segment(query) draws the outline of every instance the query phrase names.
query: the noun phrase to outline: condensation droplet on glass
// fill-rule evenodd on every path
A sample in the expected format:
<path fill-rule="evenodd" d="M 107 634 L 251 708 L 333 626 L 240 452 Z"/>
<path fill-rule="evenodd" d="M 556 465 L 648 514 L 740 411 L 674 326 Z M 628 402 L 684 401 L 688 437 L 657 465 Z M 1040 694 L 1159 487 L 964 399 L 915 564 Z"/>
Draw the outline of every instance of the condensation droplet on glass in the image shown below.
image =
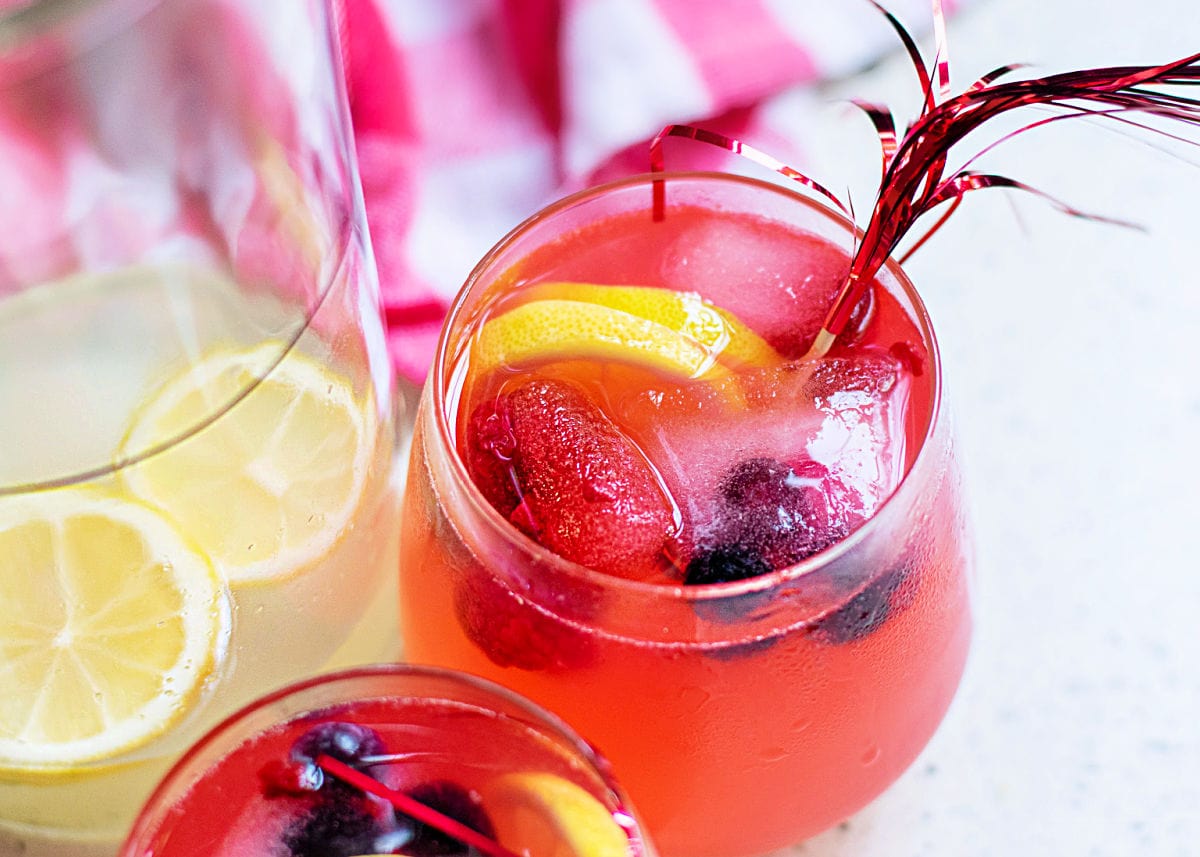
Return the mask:
<path fill-rule="evenodd" d="M 762 749 L 759 754 L 760 761 L 769 763 L 773 763 L 790 758 L 792 755 L 786 747 L 778 746 L 771 746 Z"/>
<path fill-rule="evenodd" d="M 701 688 L 692 686 L 682 688 L 678 691 L 677 695 L 680 701 L 683 705 L 687 714 L 694 714 L 700 711 L 711 698 L 711 693 Z"/>

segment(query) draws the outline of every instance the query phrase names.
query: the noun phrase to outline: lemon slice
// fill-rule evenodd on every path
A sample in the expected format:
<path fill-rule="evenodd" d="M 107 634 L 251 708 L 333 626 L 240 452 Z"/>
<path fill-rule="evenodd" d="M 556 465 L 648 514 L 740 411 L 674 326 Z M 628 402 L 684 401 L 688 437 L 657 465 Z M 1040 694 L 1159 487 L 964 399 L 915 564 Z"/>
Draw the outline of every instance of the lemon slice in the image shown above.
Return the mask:
<path fill-rule="evenodd" d="M 703 347 L 715 353 L 722 362 L 734 365 L 767 366 L 779 362 L 779 355 L 768 343 L 733 314 L 703 298 L 697 293 L 656 287 L 604 285 L 578 282 L 550 282 L 533 286 L 530 293 L 540 298 L 556 298 L 591 302 L 635 315 L 655 322 L 690 337 Z"/>
<path fill-rule="evenodd" d="M 628 836 L 601 802 L 577 784 L 556 775 L 544 772 L 520 772 L 501 775 L 483 790 L 484 805 L 496 831 L 497 841 L 508 849 L 535 857 L 627 857 L 630 849 Z"/>
<path fill-rule="evenodd" d="M 0 770 L 70 767 L 129 751 L 159 735 L 187 711 L 224 649 L 229 625 L 229 603 L 210 563 L 160 515 L 136 502 L 74 488 L 0 499 L 0 719 Z"/>
<path fill-rule="evenodd" d="M 778 359 L 772 348 L 731 314 L 712 305 L 695 294 L 641 286 L 610 286 L 567 282 L 540 284 L 530 288 L 530 299 L 490 319 L 483 326 L 473 347 L 481 372 L 503 365 L 568 357 L 595 358 L 629 361 L 687 378 L 716 378 L 728 374 L 730 364 L 766 365 Z"/>
<path fill-rule="evenodd" d="M 232 584 L 272 581 L 291 576 L 323 557 L 350 523 L 365 485 L 377 429 L 371 406 L 357 399 L 348 380 L 292 349 L 276 366 L 274 362 L 286 349 L 282 343 L 268 343 L 249 349 L 216 349 L 161 388 L 137 416 L 123 446 L 132 455 L 164 439 L 179 436 L 235 401 L 229 409 L 194 435 L 128 469 L 127 482 L 138 496 L 164 511 L 208 553 L 220 574 Z"/>

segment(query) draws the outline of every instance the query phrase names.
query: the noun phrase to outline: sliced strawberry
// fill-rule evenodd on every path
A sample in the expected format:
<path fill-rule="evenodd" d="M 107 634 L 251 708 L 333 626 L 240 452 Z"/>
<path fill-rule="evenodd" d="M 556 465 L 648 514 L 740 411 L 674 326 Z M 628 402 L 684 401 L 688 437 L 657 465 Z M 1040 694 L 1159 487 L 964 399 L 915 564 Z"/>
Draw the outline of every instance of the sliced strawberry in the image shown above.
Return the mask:
<path fill-rule="evenodd" d="M 635 446 L 579 389 L 560 381 L 535 378 L 478 408 L 472 416 L 465 457 L 470 474 L 483 494 L 513 524 L 558 555 L 595 570 L 617 576 L 647 579 L 657 570 L 674 521 L 671 505 L 651 467 Z"/>

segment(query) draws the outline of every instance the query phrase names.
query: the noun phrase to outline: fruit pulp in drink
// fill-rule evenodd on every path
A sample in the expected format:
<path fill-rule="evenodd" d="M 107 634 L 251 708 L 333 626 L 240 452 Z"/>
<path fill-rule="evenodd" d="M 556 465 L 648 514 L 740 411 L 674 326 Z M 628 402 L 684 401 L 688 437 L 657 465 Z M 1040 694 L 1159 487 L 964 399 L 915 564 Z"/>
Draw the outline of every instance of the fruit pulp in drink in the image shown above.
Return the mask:
<path fill-rule="evenodd" d="M 445 394 L 446 418 L 461 465 L 439 459 L 436 418 L 418 417 L 402 538 L 402 624 L 408 658 L 490 676 L 557 712 L 613 759 L 661 852 L 668 855 L 753 854 L 796 841 L 844 819 L 892 782 L 926 743 L 949 703 L 964 665 L 970 626 L 966 581 L 969 551 L 946 421 L 934 425 L 938 392 L 933 348 L 896 283 L 874 284 L 834 349 L 815 366 L 801 360 L 848 269 L 848 255 L 829 240 L 756 215 L 681 204 L 656 223 L 646 211 L 617 214 L 565 231 L 498 274 L 474 310 Z M 672 334 L 712 325 L 713 307 L 721 330 L 713 361 L 693 363 Z M 702 299 L 701 324 L 672 312 L 658 288 Z M 464 468 L 492 510 L 479 514 L 456 481 Z M 539 315 L 537 303 L 548 299 L 587 304 Z M 711 583 L 731 594 L 708 598 L 689 585 Z M 892 503 L 888 503 L 921 456 L 926 461 Z M 611 312 L 618 307 L 652 322 L 649 328 Z M 567 567 L 545 549 L 605 575 Z M 636 343 L 610 343 L 633 330 Z"/>
<path fill-rule="evenodd" d="M 359 328 L 335 318 L 358 264 L 348 256 L 312 325 L 279 298 L 237 285 L 216 272 L 180 265 L 130 268 L 45 284 L 0 300 L 0 398 L 8 412 L 0 416 L 0 448 L 20 453 L 0 457 L 0 589 L 6 609 L 0 619 L 0 686 L 7 704 L 0 714 L 0 852 L 11 846 L 32 855 L 111 853 L 140 802 L 166 768 L 205 728 L 268 688 L 335 666 L 373 661 L 395 653 L 395 589 L 386 585 L 397 536 L 388 389 L 374 384 L 370 366 L 383 364 Z M 358 335 L 328 336 L 332 327 Z"/>
<path fill-rule="evenodd" d="M 398 853 L 418 857 L 463 857 L 482 853 L 383 800 L 315 769 L 309 760 L 320 747 L 385 786 L 449 817 L 515 853 L 533 857 L 648 857 L 632 817 L 607 783 L 531 722 L 459 700 L 396 697 L 353 701 L 298 715 L 246 739 L 209 767 L 142 831 L 125 852 L 140 857 L 351 857 L 368 854 Z"/>

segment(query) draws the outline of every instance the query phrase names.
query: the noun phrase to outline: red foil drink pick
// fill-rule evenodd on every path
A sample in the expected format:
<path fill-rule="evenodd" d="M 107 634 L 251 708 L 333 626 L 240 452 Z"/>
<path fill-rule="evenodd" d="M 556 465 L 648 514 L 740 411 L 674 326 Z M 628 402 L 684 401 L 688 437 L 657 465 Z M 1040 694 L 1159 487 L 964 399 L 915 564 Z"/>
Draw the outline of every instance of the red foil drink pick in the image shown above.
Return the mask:
<path fill-rule="evenodd" d="M 1175 137 L 1162 129 L 1130 118 L 1131 113 L 1200 126 L 1200 101 L 1162 88 L 1200 84 L 1200 53 L 1158 66 L 1120 66 L 1061 73 L 1043 77 L 999 82 L 1024 66 L 1007 64 L 983 76 L 957 96 L 951 96 L 943 14 L 939 0 L 934 0 L 936 47 L 933 75 L 925 66 L 917 44 L 895 17 L 871 0 L 896 31 L 916 70 L 924 97 L 921 112 L 900 136 L 889 108 L 855 101 L 871 121 L 880 139 L 883 169 L 875 204 L 856 246 L 847 280 L 831 307 L 807 357 L 813 359 L 824 355 L 845 327 L 853 309 L 874 276 L 919 219 L 944 203 L 950 205 L 904 257 L 922 245 L 951 215 L 966 193 L 984 188 L 1002 187 L 1034 193 L 1069 215 L 1129 226 L 1122 221 L 1082 212 L 1012 178 L 971 170 L 969 165 L 983 153 L 1017 134 L 1063 119 L 1093 117 L 1105 118 L 1195 145 L 1200 143 Z M 795 180 L 849 216 L 850 210 L 830 191 L 806 175 L 733 138 L 685 125 L 667 125 L 650 144 L 650 166 L 654 173 L 664 170 L 663 144 L 666 137 L 683 137 L 718 146 L 754 161 Z M 1052 108 L 1055 112 L 1023 126 L 973 154 L 963 166 L 948 171 L 949 150 L 981 126 L 1001 114 L 1024 107 Z M 654 182 L 654 216 L 660 219 L 664 210 L 664 182 Z"/>

